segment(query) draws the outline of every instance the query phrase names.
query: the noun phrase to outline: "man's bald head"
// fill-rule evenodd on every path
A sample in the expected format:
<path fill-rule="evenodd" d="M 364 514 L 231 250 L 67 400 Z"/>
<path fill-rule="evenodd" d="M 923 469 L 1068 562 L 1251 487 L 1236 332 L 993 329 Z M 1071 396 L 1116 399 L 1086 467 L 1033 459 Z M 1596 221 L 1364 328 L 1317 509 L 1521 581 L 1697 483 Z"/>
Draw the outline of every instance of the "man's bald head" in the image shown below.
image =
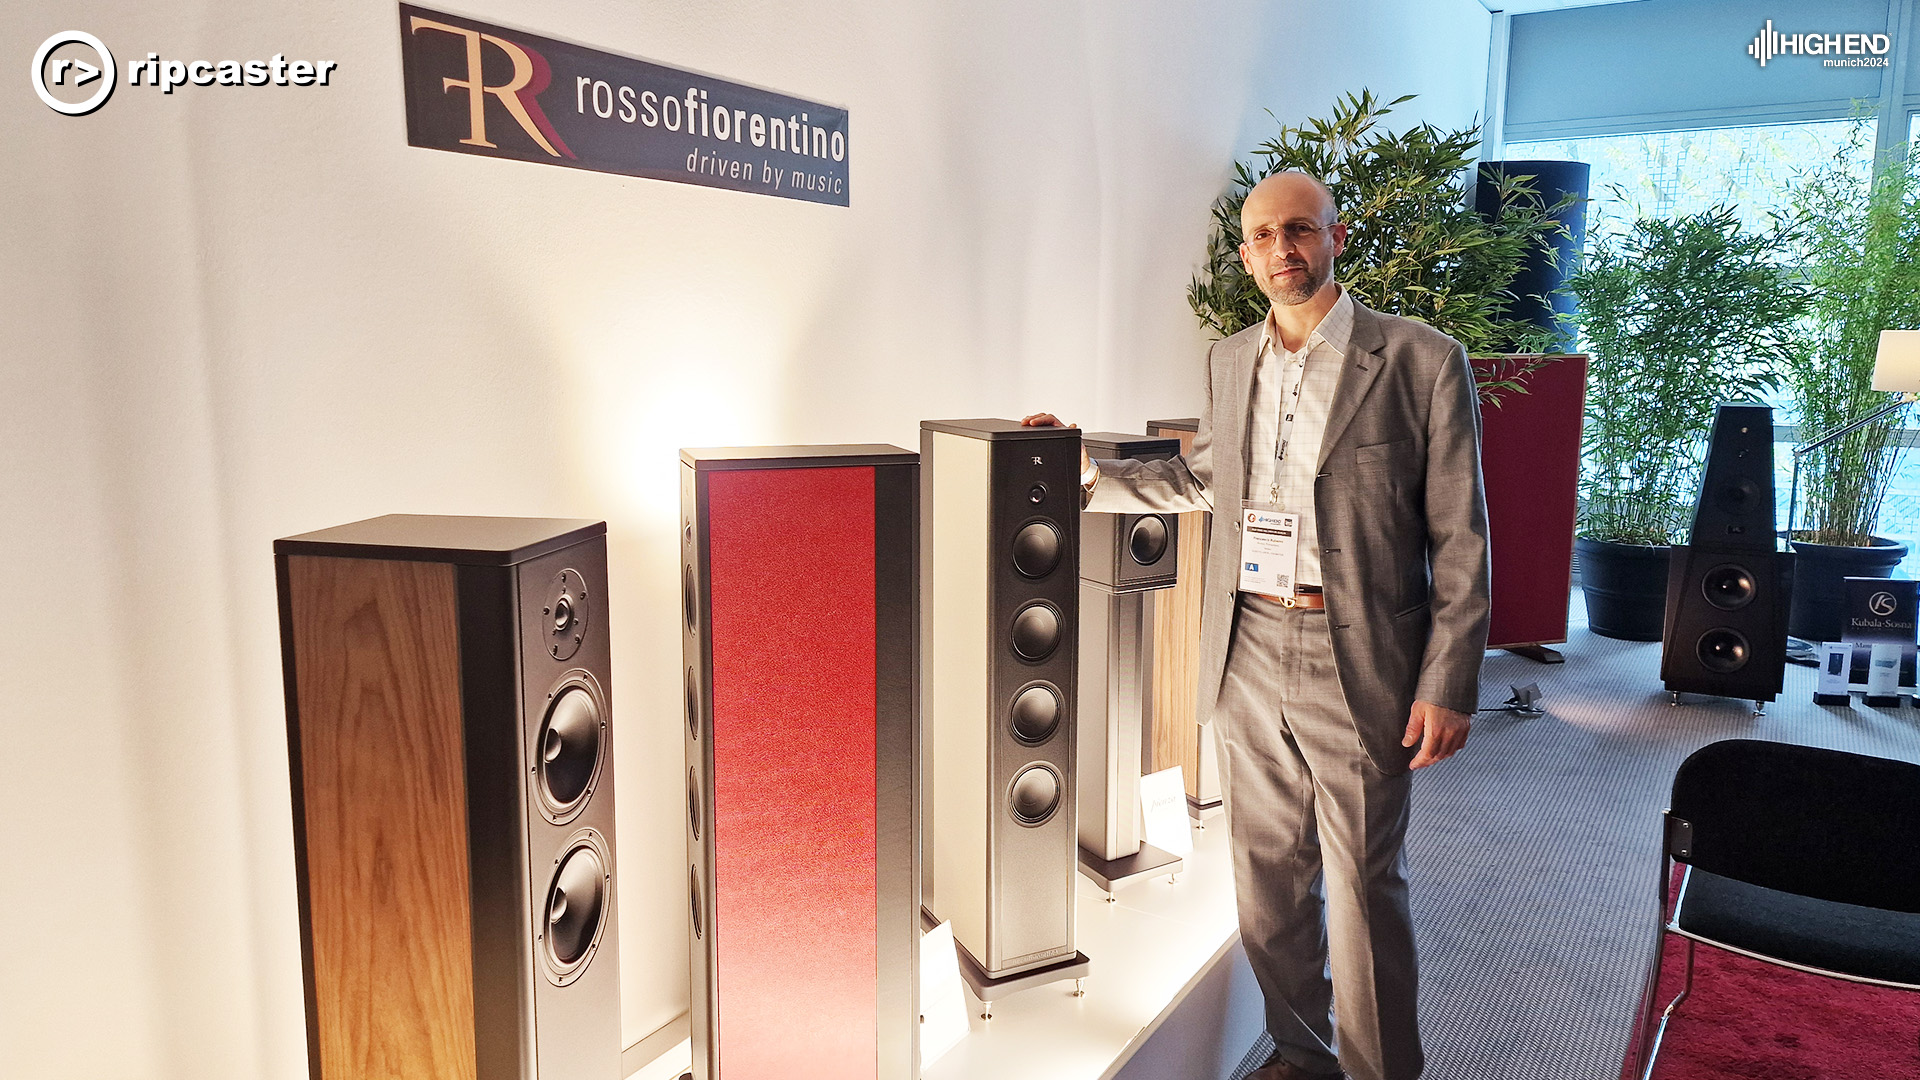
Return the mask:
<path fill-rule="evenodd" d="M 1273 174 L 1257 183 L 1249 192 L 1243 204 L 1241 215 L 1243 234 L 1250 219 L 1271 215 L 1275 207 L 1283 206 L 1297 211 L 1311 207 L 1320 211 L 1313 216 L 1316 223 L 1325 224 L 1338 218 L 1338 208 L 1330 188 L 1317 177 L 1300 170 L 1288 170 Z"/>

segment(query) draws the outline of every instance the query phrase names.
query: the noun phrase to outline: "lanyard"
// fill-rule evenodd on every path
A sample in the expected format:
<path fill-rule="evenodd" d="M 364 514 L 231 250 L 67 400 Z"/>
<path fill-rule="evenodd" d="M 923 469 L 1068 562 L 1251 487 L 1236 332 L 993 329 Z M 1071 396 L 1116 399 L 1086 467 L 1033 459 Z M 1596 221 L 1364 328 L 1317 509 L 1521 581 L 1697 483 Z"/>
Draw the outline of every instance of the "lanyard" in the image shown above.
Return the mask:
<path fill-rule="evenodd" d="M 1279 472 L 1287 456 L 1294 420 L 1303 386 L 1306 363 L 1312 348 L 1311 336 L 1299 354 L 1297 369 L 1291 381 L 1291 386 L 1283 386 L 1279 406 L 1280 417 L 1270 493 L 1270 501 L 1277 506 L 1279 501 Z M 1295 363 L 1291 355 L 1287 355 L 1286 362 L 1292 369 Z M 1279 359 L 1283 354 L 1282 350 L 1275 350 L 1275 358 Z"/>

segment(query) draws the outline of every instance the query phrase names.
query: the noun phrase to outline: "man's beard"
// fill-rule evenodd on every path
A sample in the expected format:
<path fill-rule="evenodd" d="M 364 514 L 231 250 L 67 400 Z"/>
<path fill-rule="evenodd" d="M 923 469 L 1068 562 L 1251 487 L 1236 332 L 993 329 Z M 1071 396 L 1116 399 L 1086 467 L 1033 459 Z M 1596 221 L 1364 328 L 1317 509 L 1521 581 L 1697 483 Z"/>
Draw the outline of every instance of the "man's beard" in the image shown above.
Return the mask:
<path fill-rule="evenodd" d="M 1297 263 L 1289 262 L 1286 266 L 1299 269 L 1303 272 L 1296 278 L 1288 282 L 1268 280 L 1271 289 L 1268 293 L 1270 301 L 1285 306 L 1295 306 L 1305 303 L 1318 293 L 1328 280 L 1330 273 L 1325 271 L 1317 274 L 1310 264 L 1303 262 Z"/>

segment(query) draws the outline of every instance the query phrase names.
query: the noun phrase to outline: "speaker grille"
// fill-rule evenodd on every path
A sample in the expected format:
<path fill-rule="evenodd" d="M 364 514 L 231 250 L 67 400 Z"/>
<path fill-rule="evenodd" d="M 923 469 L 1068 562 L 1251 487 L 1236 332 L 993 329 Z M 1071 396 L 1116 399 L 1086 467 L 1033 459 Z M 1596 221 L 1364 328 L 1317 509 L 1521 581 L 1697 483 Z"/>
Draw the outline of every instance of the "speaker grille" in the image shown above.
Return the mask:
<path fill-rule="evenodd" d="M 542 813 L 552 822 L 563 825 L 579 815 L 591 793 L 604 759 L 606 719 L 598 687 L 588 673 L 577 669 L 565 675 L 548 696 L 548 707 L 537 735 L 535 745 L 537 784 Z"/>
<path fill-rule="evenodd" d="M 593 958 L 608 920 L 611 883 L 610 863 L 598 834 L 589 829 L 572 836 L 559 858 L 541 910 L 540 949 L 549 980 L 562 986 L 579 978 Z"/>
<path fill-rule="evenodd" d="M 1027 745 L 1038 745 L 1050 739 L 1058 728 L 1063 709 L 1058 689 L 1050 683 L 1039 681 L 1027 685 L 1016 694 L 1011 707 L 1011 729 L 1016 739 Z"/>
<path fill-rule="evenodd" d="M 1722 627 L 1709 630 L 1701 636 L 1696 645 L 1696 654 L 1702 665 L 1714 672 L 1724 674 L 1740 670 L 1747 664 L 1751 654 L 1750 644 L 1745 635 L 1734 629 Z"/>

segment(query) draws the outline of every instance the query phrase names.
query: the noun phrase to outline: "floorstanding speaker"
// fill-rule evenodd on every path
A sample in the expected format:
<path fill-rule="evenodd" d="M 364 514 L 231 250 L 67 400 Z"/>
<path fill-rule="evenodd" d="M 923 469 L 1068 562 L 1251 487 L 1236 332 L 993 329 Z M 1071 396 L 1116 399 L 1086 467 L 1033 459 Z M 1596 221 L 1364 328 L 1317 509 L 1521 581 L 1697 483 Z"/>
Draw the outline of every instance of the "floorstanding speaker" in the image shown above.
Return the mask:
<path fill-rule="evenodd" d="M 922 562 L 923 692 L 928 800 L 925 902 L 931 918 L 951 921 L 966 975 L 975 985 L 1085 963 L 1075 949 L 1073 900 L 1076 860 L 1074 772 L 1078 598 L 1080 432 L 1076 429 L 1022 426 L 1014 420 L 975 419 L 922 422 Z"/>
<path fill-rule="evenodd" d="M 919 467 L 915 454 L 887 445 L 691 449 L 681 451 L 682 550 L 693 1069 L 695 1080 L 907 1080 L 918 1075 L 917 676 L 917 570 Z"/>
<path fill-rule="evenodd" d="M 1148 772 L 1182 766 L 1189 811 L 1196 816 L 1223 806 L 1212 725 L 1196 722 L 1201 615 L 1210 515 L 1200 510 L 1178 514 L 1177 582 L 1155 598 L 1152 620 L 1152 711 Z M 1149 436 L 1178 438 L 1182 455 L 1191 453 L 1199 422 L 1196 417 L 1148 421 Z"/>
<path fill-rule="evenodd" d="M 1792 555 L 1779 550 L 1774 528 L 1773 435 L 1769 406 L 1724 404 L 1718 407 L 1688 545 L 1672 548 L 1660 672 L 1668 691 L 1745 698 L 1760 702 L 1773 701 L 1783 687 Z"/>
<path fill-rule="evenodd" d="M 1138 790 L 1140 778 L 1149 769 L 1150 747 L 1146 735 L 1152 721 L 1153 623 L 1157 601 L 1176 582 L 1178 515 L 1083 513 L 1081 518 L 1080 603 L 1076 778 L 1079 856 L 1082 871 L 1110 892 L 1119 883 L 1149 874 L 1171 874 L 1182 867 L 1179 857 L 1144 843 Z M 1105 432 L 1083 433 L 1083 447 L 1093 459 L 1165 460 L 1181 452 L 1178 439 Z"/>
<path fill-rule="evenodd" d="M 622 1051 L 615 905 L 613 772 L 604 524 L 594 521 L 390 515 L 275 542 L 311 1078 L 315 1080 L 387 1080 L 397 1077 L 545 1080 L 620 1080 Z"/>

